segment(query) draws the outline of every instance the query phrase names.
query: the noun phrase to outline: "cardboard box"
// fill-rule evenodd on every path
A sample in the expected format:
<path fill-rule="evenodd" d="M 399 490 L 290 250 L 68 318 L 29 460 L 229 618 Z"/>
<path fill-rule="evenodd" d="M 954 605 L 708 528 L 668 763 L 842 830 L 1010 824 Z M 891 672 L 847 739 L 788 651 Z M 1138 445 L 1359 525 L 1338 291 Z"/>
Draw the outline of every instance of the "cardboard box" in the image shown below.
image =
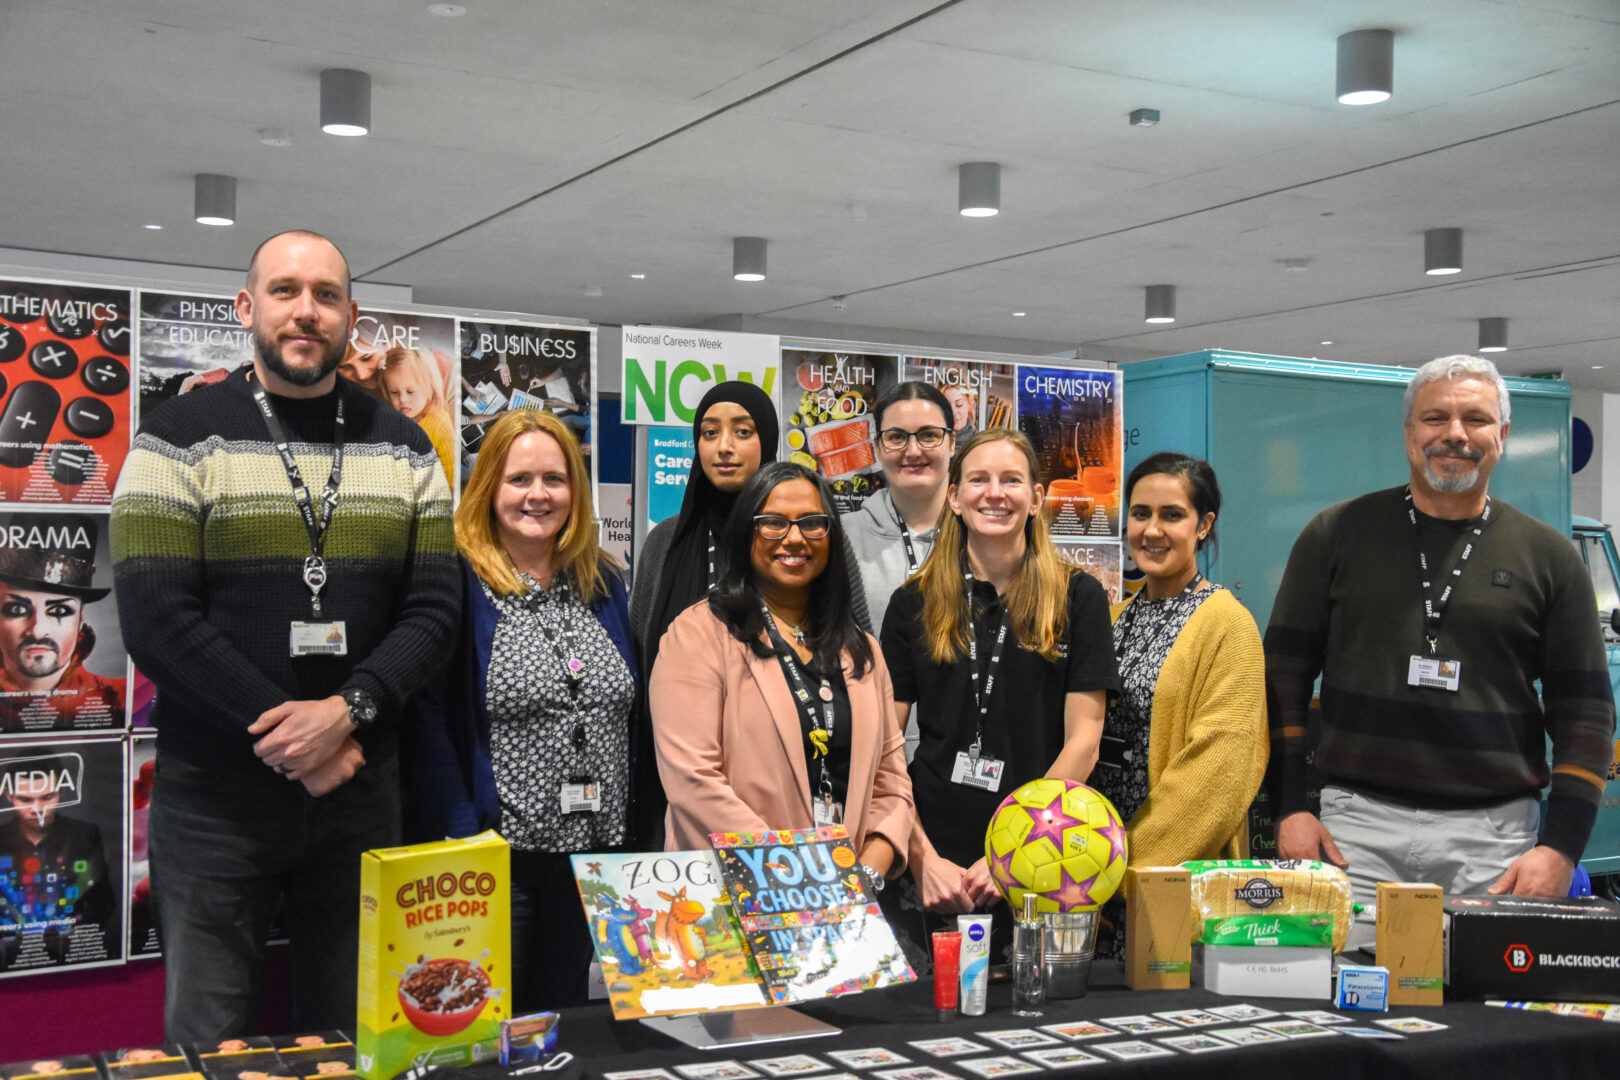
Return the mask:
<path fill-rule="evenodd" d="M 1207 990 L 1225 995 L 1328 1000 L 1333 996 L 1332 947 L 1288 946 L 1271 947 L 1199 945 L 1193 948 L 1193 981 Z"/>
<path fill-rule="evenodd" d="M 1185 989 L 1190 987 L 1192 926 L 1191 873 L 1184 868 L 1175 867 L 1127 867 L 1124 882 L 1127 896 L 1126 921 L 1125 982 L 1132 989 Z"/>
<path fill-rule="evenodd" d="M 1444 896 L 1438 885 L 1379 882 L 1376 887 L 1376 954 L 1379 965 L 1389 971 L 1389 1004 L 1395 1006 L 1439 1006 L 1443 1004 L 1443 986 L 1445 962 L 1444 933 Z"/>
<path fill-rule="evenodd" d="M 1387 1011 L 1390 975 L 1387 969 L 1381 966 L 1344 965 L 1337 972 L 1335 1007 L 1342 1010 Z"/>
<path fill-rule="evenodd" d="M 1594 897 L 1568 898 L 1453 896 L 1446 899 L 1446 980 L 1454 996 L 1504 998 L 1513 1000 L 1597 1002 L 1620 1002 L 1620 904 Z"/>
<path fill-rule="evenodd" d="M 359 1073 L 370 1080 L 387 1080 L 412 1067 L 474 1064 L 499 1057 L 499 1022 L 510 1017 L 510 854 L 507 842 L 492 831 L 475 837 L 366 852 L 362 858 L 358 1010 L 355 1050 Z"/>

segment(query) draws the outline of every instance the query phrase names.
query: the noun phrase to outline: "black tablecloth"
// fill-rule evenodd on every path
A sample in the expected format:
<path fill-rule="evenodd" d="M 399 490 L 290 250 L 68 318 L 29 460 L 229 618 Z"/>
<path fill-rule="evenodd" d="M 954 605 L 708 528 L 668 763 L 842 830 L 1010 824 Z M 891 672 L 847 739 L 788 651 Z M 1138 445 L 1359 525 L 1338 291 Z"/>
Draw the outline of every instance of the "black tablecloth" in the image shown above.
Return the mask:
<path fill-rule="evenodd" d="M 1396 1007 L 1386 1013 L 1346 1012 L 1355 1025 L 1370 1026 L 1375 1018 L 1413 1016 L 1447 1025 L 1447 1030 L 1412 1034 L 1397 1042 L 1338 1035 L 1239 1047 L 1217 1052 L 1049 1070 L 1048 1076 L 1219 1077 L 1296 1077 L 1300 1080 L 1413 1077 L 1428 1080 L 1453 1076 L 1564 1078 L 1613 1075 L 1620 1064 L 1620 1024 L 1492 1007 L 1476 1002 L 1450 1002 L 1439 1008 Z M 605 1005 L 562 1012 L 558 1046 L 576 1056 L 563 1070 L 530 1074 L 528 1080 L 595 1080 L 607 1072 L 735 1059 L 740 1061 L 799 1053 L 814 1055 L 843 1070 L 826 1052 L 880 1046 L 967 1080 L 976 1076 L 952 1060 L 935 1058 L 907 1045 L 909 1041 L 1055 1023 L 1250 1002 L 1273 1010 L 1330 1009 L 1330 1002 L 1221 996 L 1207 991 L 1131 991 L 1120 983 L 1117 967 L 1097 966 L 1086 998 L 1048 1002 L 1039 1019 L 1012 1016 L 1008 983 L 991 985 L 987 1015 L 941 1023 L 936 1017 L 929 980 L 795 1007 L 800 1011 L 843 1029 L 839 1035 L 708 1051 L 693 1050 L 635 1021 L 614 1021 Z M 1088 1049 L 1100 1042 L 1163 1038 L 1163 1034 L 1095 1039 L 1075 1044 Z M 481 1080 L 504 1076 L 507 1070 L 487 1065 L 476 1070 Z"/>

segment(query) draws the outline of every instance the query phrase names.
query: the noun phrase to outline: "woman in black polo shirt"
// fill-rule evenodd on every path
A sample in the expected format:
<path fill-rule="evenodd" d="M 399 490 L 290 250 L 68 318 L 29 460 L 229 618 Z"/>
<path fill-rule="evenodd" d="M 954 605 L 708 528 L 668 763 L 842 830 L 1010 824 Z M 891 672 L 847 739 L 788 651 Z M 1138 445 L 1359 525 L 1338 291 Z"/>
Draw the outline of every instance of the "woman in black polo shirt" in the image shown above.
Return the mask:
<path fill-rule="evenodd" d="M 900 723 L 917 707 L 920 741 L 910 768 L 918 817 L 910 842 L 909 864 L 923 908 L 939 915 L 996 907 L 998 931 L 1007 916 L 984 860 L 984 834 L 996 806 L 1021 784 L 1047 775 L 1085 781 L 1096 762 L 1107 696 L 1119 688 L 1106 596 L 1098 581 L 1062 562 L 1048 533 L 1034 450 L 1023 434 L 994 427 L 977 433 L 962 446 L 950 465 L 948 505 L 933 549 L 918 576 L 895 594 L 884 620 L 881 643 L 893 683 Z"/>

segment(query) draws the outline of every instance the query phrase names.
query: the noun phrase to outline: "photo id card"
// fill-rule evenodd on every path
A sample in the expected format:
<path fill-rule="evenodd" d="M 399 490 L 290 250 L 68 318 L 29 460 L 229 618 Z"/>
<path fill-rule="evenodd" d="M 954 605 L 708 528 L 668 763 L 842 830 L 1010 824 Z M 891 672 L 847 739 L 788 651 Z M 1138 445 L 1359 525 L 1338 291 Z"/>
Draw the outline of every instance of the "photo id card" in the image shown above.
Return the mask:
<path fill-rule="evenodd" d="M 309 622 L 295 621 L 290 624 L 290 656 L 294 658 L 314 655 L 347 656 L 346 622 L 342 621 L 326 622 Z"/>
<path fill-rule="evenodd" d="M 600 785 L 594 780 L 584 779 L 562 784 L 560 794 L 560 809 L 563 814 L 586 812 L 598 812 L 601 808 Z"/>
<path fill-rule="evenodd" d="M 952 782 L 993 792 L 998 791 L 1006 764 L 998 759 L 982 756 L 975 759 L 966 752 L 960 751 L 956 755 L 955 763 L 951 778 Z"/>
<path fill-rule="evenodd" d="M 1456 692 L 1460 686 L 1460 673 L 1461 661 L 1411 655 L 1409 665 L 1408 682 L 1409 686 L 1441 689 Z"/>

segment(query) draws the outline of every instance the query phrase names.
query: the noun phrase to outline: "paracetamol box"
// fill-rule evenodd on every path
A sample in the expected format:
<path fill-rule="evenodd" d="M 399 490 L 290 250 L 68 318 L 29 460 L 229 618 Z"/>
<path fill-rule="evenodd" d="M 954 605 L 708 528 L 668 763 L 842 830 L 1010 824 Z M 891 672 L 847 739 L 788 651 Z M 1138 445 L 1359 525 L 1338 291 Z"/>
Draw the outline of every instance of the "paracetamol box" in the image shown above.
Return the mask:
<path fill-rule="evenodd" d="M 1390 983 L 1390 973 L 1386 968 L 1379 966 L 1367 966 L 1345 965 L 1338 971 L 1335 1003 L 1337 1008 L 1368 1011 L 1387 1011 Z"/>
<path fill-rule="evenodd" d="M 475 837 L 366 852 L 362 859 L 358 1009 L 356 1055 L 360 1073 L 369 1080 L 388 1080 L 411 1067 L 471 1064 L 498 1058 L 500 1022 L 511 1015 L 510 960 L 509 846 L 492 831 Z"/>

